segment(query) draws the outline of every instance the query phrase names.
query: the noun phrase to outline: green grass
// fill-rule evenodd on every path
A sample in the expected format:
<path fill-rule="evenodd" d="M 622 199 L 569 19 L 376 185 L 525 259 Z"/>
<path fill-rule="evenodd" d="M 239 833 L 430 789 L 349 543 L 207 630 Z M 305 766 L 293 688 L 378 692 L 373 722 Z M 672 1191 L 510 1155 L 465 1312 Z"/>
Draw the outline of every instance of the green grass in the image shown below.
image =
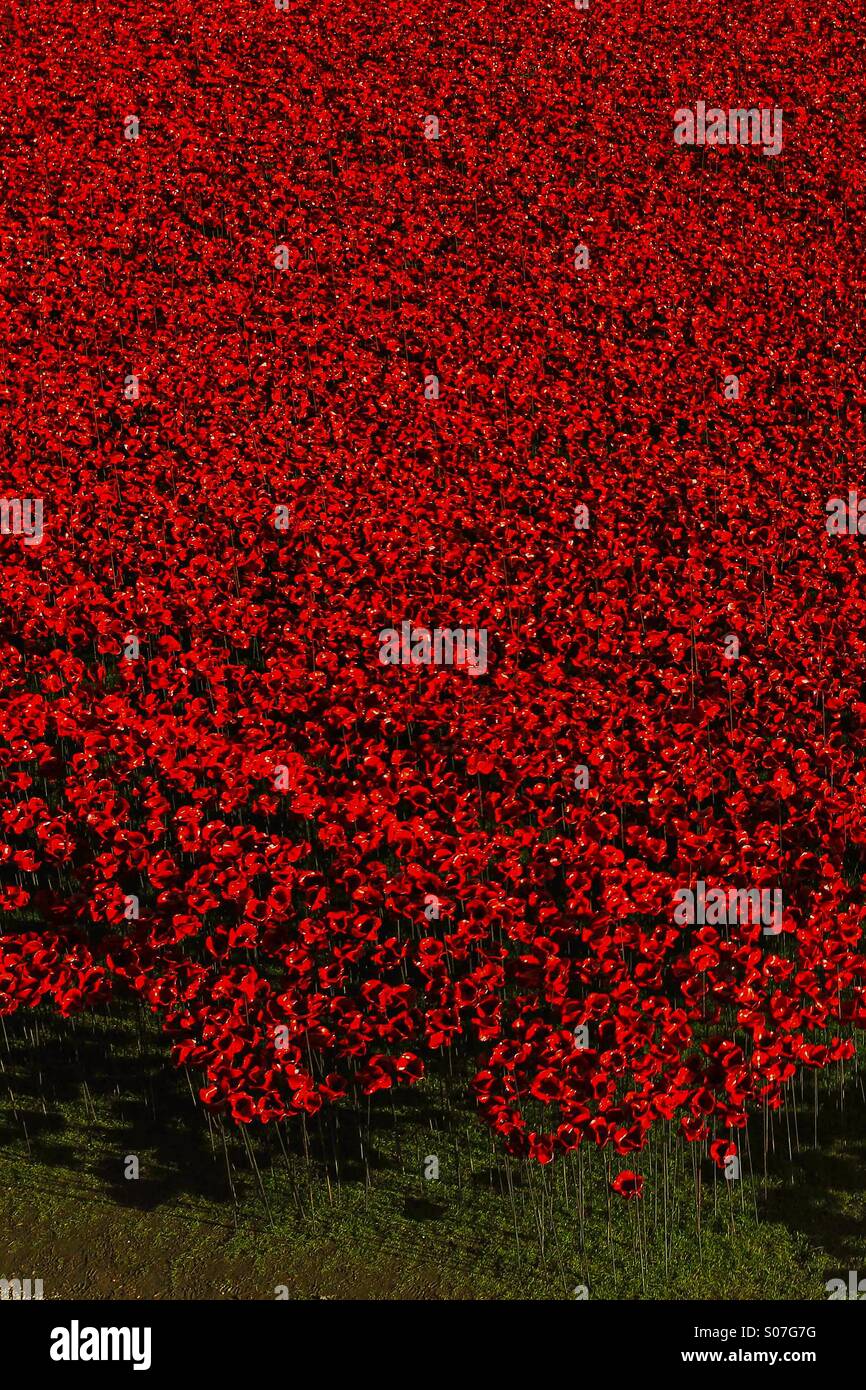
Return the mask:
<path fill-rule="evenodd" d="M 0 1048 L 0 1275 L 42 1278 L 46 1297 L 271 1298 L 284 1285 L 292 1298 L 573 1298 L 575 1286 L 586 1285 L 590 1298 L 824 1299 L 826 1280 L 856 1268 L 866 1274 L 866 1105 L 858 1077 L 849 1069 L 843 1093 L 837 1073 L 821 1085 L 816 1149 L 811 1082 L 772 1123 L 765 1174 L 761 1116 L 748 1134 L 753 1172 L 730 1184 L 673 1133 L 627 1161 L 587 1147 L 579 1159 L 542 1168 L 506 1161 L 461 1095 L 461 1084 L 434 1077 L 396 1097 L 376 1095 L 358 1125 L 344 1110 L 338 1134 L 292 1123 L 281 1144 L 273 1127 L 244 1134 L 208 1119 L 183 1073 L 175 1072 L 151 1022 L 116 1012 L 66 1022 L 38 1015 L 7 1020 Z M 647 1175 L 644 1199 L 628 1203 L 607 1193 L 608 1172 L 631 1166 Z M 424 1181 L 423 1159 L 438 1155 L 440 1180 Z M 127 1154 L 139 1159 L 139 1180 L 123 1178 Z"/>

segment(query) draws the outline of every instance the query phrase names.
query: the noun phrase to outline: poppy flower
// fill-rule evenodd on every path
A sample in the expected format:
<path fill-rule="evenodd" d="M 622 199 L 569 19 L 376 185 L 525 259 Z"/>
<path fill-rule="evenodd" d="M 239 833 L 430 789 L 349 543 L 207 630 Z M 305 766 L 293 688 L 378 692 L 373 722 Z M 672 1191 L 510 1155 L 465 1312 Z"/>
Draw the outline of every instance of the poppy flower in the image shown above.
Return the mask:
<path fill-rule="evenodd" d="M 617 1174 L 610 1182 L 610 1187 L 612 1191 L 628 1200 L 641 1197 L 643 1193 L 644 1179 L 642 1175 L 626 1169 Z"/>

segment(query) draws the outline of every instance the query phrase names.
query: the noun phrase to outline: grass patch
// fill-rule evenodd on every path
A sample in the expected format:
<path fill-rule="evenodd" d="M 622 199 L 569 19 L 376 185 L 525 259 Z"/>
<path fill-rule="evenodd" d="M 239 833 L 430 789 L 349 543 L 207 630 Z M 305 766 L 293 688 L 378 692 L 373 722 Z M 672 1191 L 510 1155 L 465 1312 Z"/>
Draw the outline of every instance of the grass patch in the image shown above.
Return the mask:
<path fill-rule="evenodd" d="M 0 1042 L 0 1274 L 43 1279 L 46 1298 L 274 1298 L 281 1287 L 293 1298 L 571 1298 L 582 1284 L 592 1299 L 822 1299 L 826 1280 L 866 1266 L 866 1101 L 856 1072 L 820 1078 L 816 1148 L 812 1077 L 767 1128 L 759 1115 L 741 1145 L 743 1177 L 731 1183 L 673 1131 L 657 1134 L 645 1151 L 624 1160 L 586 1145 L 574 1158 L 543 1168 L 510 1160 L 497 1150 L 470 1104 L 435 1076 L 394 1096 L 377 1094 L 359 1117 L 344 1107 L 324 1121 L 238 1128 L 211 1118 L 194 1099 L 196 1081 L 173 1069 L 152 1019 L 116 1007 L 66 1022 L 41 1011 L 7 1020 Z M 646 1175 L 644 1198 L 628 1203 L 608 1192 L 608 1178 L 628 1166 Z M 438 1158 L 439 1180 L 424 1180 L 425 1158 Z M 139 1179 L 124 1177 L 130 1156 L 138 1159 Z"/>

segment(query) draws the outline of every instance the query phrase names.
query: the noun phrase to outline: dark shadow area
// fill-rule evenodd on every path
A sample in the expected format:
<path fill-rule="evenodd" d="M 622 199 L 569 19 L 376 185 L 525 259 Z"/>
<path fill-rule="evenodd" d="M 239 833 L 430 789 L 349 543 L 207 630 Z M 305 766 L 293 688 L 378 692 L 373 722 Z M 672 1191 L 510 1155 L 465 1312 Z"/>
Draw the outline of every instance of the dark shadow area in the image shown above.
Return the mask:
<path fill-rule="evenodd" d="M 412 1220 L 425 1221 L 441 1220 L 445 1215 L 447 1210 L 445 1205 L 428 1199 L 408 1196 L 405 1200 L 404 1207 L 404 1215 Z"/>
<path fill-rule="evenodd" d="M 759 1212 L 767 1218 L 781 1223 L 828 1253 L 827 1278 L 853 1268 L 866 1274 L 866 1104 L 858 1087 L 851 1085 L 846 1090 L 844 1109 L 839 1102 L 838 1090 L 821 1097 L 818 1124 L 818 1149 L 814 1146 L 814 1113 L 805 1105 L 799 1107 L 796 1115 L 800 1147 L 792 1140 L 792 1157 L 788 1155 L 786 1129 L 783 1145 L 777 1132 L 775 1155 L 769 1155 L 768 1169 L 783 1179 L 783 1186 L 767 1190 L 766 1197 L 758 1199 Z M 756 1123 L 750 1132 L 753 1156 L 760 1151 L 761 1128 Z"/>

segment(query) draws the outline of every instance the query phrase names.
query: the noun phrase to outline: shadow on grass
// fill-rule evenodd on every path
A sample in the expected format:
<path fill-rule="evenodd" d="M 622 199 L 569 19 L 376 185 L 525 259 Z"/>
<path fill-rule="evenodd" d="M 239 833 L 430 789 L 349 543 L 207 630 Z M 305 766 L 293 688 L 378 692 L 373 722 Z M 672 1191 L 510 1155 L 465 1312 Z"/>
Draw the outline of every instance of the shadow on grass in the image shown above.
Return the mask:
<path fill-rule="evenodd" d="M 827 1254 L 827 1278 L 854 1268 L 866 1274 L 866 1106 L 859 1088 L 850 1087 L 846 1092 L 844 1109 L 839 1103 L 838 1090 L 822 1097 L 818 1122 L 818 1148 L 814 1144 L 814 1114 L 805 1108 L 798 1109 L 797 1118 L 801 1147 L 788 1157 L 786 1135 L 783 1155 L 777 1147 L 775 1158 L 770 1160 L 770 1170 L 781 1179 L 758 1203 L 762 1215 L 805 1237 L 813 1245 Z"/>

